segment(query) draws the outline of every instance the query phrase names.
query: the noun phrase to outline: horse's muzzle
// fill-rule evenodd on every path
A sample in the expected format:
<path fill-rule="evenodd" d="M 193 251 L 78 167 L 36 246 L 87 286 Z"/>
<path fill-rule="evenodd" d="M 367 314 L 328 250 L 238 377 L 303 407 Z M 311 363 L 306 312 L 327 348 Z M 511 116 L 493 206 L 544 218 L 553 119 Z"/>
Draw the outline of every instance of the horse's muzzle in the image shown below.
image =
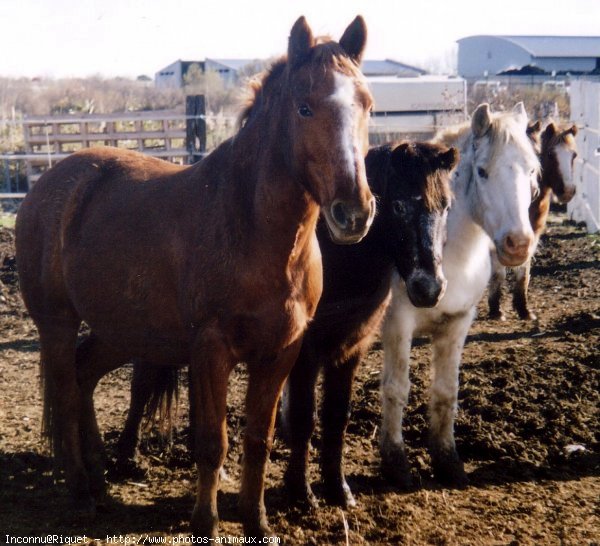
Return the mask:
<path fill-rule="evenodd" d="M 507 267 L 515 267 L 523 264 L 530 257 L 530 253 L 533 246 L 533 234 L 522 233 L 524 234 L 510 233 L 502 238 L 501 244 L 496 244 L 498 258 L 501 264 Z"/>
<path fill-rule="evenodd" d="M 359 242 L 367 233 L 373 221 L 375 213 L 375 200 L 372 196 L 365 207 L 357 206 L 353 203 L 348 202 L 340 199 L 336 199 L 329 208 L 325 208 L 323 212 L 332 240 L 338 244 L 353 244 Z"/>
<path fill-rule="evenodd" d="M 576 186 L 572 185 L 565 187 L 565 189 L 560 195 L 556 194 L 555 195 L 556 199 L 562 204 L 565 204 L 570 202 L 574 196 L 576 192 Z"/>
<path fill-rule="evenodd" d="M 443 297 L 445 293 L 447 285 L 447 280 L 442 276 L 436 275 L 432 275 L 422 270 L 417 270 L 409 276 L 406 281 L 407 293 L 412 304 L 416 307 L 435 307 Z"/>

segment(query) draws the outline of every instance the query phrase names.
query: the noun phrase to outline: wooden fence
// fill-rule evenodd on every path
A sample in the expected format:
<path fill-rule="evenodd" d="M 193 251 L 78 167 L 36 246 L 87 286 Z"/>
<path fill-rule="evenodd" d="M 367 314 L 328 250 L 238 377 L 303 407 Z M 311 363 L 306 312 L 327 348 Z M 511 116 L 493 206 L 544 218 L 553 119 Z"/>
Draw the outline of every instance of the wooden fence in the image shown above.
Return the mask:
<path fill-rule="evenodd" d="M 205 103 L 203 96 L 191 96 L 186 98 L 186 114 L 170 111 L 152 111 L 107 115 L 103 114 L 71 116 L 39 116 L 27 117 L 22 121 L 25 152 L 0 155 L 0 160 L 4 162 L 6 172 L 10 171 L 7 166 L 9 162 L 23 162 L 28 187 L 32 186 L 45 171 L 59 160 L 80 149 L 98 146 L 115 146 L 139 151 L 145 154 L 182 164 L 193 163 L 206 154 L 206 126 Z"/>

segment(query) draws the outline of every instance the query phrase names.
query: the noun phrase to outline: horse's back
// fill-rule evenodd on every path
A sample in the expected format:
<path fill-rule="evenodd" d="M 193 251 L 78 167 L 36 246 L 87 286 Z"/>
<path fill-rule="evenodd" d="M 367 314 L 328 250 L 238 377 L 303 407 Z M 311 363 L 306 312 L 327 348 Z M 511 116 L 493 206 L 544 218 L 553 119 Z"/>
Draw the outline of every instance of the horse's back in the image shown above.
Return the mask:
<path fill-rule="evenodd" d="M 160 160 L 122 149 L 104 147 L 84 150 L 71 155 L 46 172 L 29 192 L 22 204 L 17 217 L 16 234 L 17 256 L 22 293 L 28 308 L 34 317 L 57 316 L 75 320 L 75 314 L 65 277 L 65 245 L 93 254 L 99 250 L 93 246 L 103 239 L 106 245 L 114 245 L 119 237 L 119 228 L 112 229 L 110 224 L 118 225 L 118 216 L 149 216 L 147 211 L 128 209 L 128 197 L 136 186 L 141 188 L 143 182 L 167 178 L 179 172 L 183 168 Z M 139 193 L 152 194 L 152 187 Z"/>

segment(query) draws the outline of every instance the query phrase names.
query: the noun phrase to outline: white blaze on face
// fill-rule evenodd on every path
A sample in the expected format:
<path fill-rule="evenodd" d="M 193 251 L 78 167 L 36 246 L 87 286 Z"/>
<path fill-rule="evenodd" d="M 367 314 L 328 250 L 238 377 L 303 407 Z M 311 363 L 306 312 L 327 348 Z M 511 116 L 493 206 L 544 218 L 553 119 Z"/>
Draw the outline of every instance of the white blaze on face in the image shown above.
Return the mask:
<path fill-rule="evenodd" d="M 555 148 L 555 151 L 559 167 L 559 171 L 564 183 L 566 191 L 573 184 L 572 161 L 573 153 L 568 146 L 561 144 Z"/>
<path fill-rule="evenodd" d="M 335 87 L 334 91 L 329 98 L 338 110 L 338 118 L 340 122 L 337 135 L 340 140 L 338 144 L 341 152 L 343 154 L 349 175 L 354 179 L 355 173 L 355 152 L 357 148 L 355 141 L 354 114 L 355 92 L 354 82 L 352 78 L 339 73 L 334 73 Z"/>

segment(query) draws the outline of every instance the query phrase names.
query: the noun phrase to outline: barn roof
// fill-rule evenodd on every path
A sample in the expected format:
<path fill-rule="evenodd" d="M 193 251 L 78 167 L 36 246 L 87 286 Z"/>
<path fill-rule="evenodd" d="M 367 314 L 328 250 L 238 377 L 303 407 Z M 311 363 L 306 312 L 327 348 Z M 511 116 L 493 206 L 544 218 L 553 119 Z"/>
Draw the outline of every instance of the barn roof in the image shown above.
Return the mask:
<path fill-rule="evenodd" d="M 427 74 L 427 71 L 417 67 L 389 59 L 383 60 L 365 60 L 362 62 L 361 69 L 364 75 L 369 76 L 415 76 Z"/>
<path fill-rule="evenodd" d="M 520 47 L 529 52 L 532 56 L 537 57 L 600 57 L 600 36 L 530 36 L 496 35 L 491 35 L 487 36 L 471 36 L 458 40 L 459 43 L 464 40 L 476 38 L 495 38 L 508 41 Z"/>
<path fill-rule="evenodd" d="M 221 59 L 207 58 L 206 60 L 211 62 L 216 63 L 236 71 L 241 69 L 250 64 L 256 62 L 256 60 L 250 59 Z"/>

